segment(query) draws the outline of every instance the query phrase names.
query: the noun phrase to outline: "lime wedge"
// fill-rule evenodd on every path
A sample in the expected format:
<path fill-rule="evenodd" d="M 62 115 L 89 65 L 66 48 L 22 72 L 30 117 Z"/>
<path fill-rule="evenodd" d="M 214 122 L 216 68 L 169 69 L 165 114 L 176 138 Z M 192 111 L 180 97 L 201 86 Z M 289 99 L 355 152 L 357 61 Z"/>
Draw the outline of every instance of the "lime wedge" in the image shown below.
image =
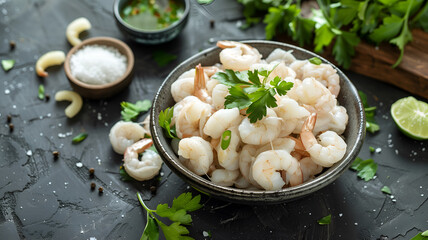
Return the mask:
<path fill-rule="evenodd" d="M 424 140 L 428 139 L 428 104 L 424 102 L 416 100 L 414 97 L 406 97 L 399 100 L 392 104 L 391 109 L 391 114 L 396 124 L 403 133 L 408 136 L 414 139 L 419 140 Z"/>

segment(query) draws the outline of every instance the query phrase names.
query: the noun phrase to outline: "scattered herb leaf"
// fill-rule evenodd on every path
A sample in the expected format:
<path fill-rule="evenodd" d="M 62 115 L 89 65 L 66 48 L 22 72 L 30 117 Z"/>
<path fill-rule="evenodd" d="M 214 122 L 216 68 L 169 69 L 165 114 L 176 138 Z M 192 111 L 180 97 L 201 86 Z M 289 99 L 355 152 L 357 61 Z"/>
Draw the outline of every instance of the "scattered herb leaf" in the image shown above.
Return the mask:
<path fill-rule="evenodd" d="M 39 99 L 44 100 L 45 98 L 45 90 L 44 85 L 39 85 L 38 92 L 38 97 Z"/>
<path fill-rule="evenodd" d="M 133 178 L 128 174 L 123 166 L 120 166 L 119 173 L 121 177 L 121 180 L 124 181 L 130 181 L 135 179 Z"/>
<path fill-rule="evenodd" d="M 227 130 L 223 132 L 221 139 L 221 148 L 222 150 L 226 150 L 230 144 L 231 138 L 231 130 Z"/>
<path fill-rule="evenodd" d="M 319 225 L 327 225 L 331 223 L 331 214 L 328 215 L 322 218 L 317 221 Z"/>
<path fill-rule="evenodd" d="M 15 65 L 15 60 L 9 59 L 7 60 L 3 60 L 1 61 L 2 67 L 4 70 L 5 71 L 9 71 L 12 67 L 13 69 L 14 63 Z"/>
<path fill-rule="evenodd" d="M 225 99 L 225 108 L 227 109 L 236 108 L 243 109 L 247 108 L 246 112 L 251 123 L 254 123 L 266 116 L 268 106 L 270 108 L 277 106 L 276 100 L 274 96 L 278 93 L 280 96 L 284 95 L 293 87 L 293 83 L 282 80 L 278 77 L 276 77 L 267 84 L 268 78 L 270 74 L 275 68 L 269 71 L 265 70 L 257 70 L 251 71 L 235 72 L 232 70 L 227 70 L 223 73 L 217 73 L 212 77 L 223 84 L 229 86 L 229 94 Z M 259 79 L 261 75 L 264 79 Z"/>
<path fill-rule="evenodd" d="M 380 130 L 380 128 L 378 124 L 376 122 L 374 117 L 375 113 L 376 107 L 368 105 L 367 97 L 365 93 L 361 91 L 358 91 L 360 97 L 365 111 L 366 121 L 366 130 L 373 134 L 374 133 Z"/>
<path fill-rule="evenodd" d="M 178 139 L 175 128 L 175 125 L 171 127 L 171 123 L 173 115 L 174 108 L 172 107 L 170 107 L 160 112 L 159 117 L 159 124 L 165 131 L 165 132 L 169 138 L 176 138 Z"/>
<path fill-rule="evenodd" d="M 358 172 L 358 177 L 366 181 L 372 180 L 375 175 L 377 170 L 378 165 L 375 163 L 373 159 L 370 159 L 364 160 L 358 157 L 354 160 L 354 161 L 351 166 L 351 170 L 352 169 Z"/>
<path fill-rule="evenodd" d="M 87 133 L 81 133 L 79 134 L 72 139 L 72 143 L 77 144 L 75 143 L 79 143 L 86 139 L 88 135 Z"/>
<path fill-rule="evenodd" d="M 428 230 L 422 233 L 418 233 L 417 235 L 410 239 L 411 240 L 428 240 L 428 234 L 427 232 Z"/>
<path fill-rule="evenodd" d="M 159 67 L 161 67 L 165 66 L 169 63 L 177 58 L 177 56 L 160 50 L 158 50 L 153 53 L 153 58 Z"/>
<path fill-rule="evenodd" d="M 188 213 L 199 209 L 203 206 L 200 204 L 201 196 L 199 195 L 192 197 L 192 194 L 189 192 L 182 194 L 176 198 L 174 198 L 172 206 L 170 207 L 166 204 L 159 204 L 156 209 L 157 210 L 152 210 L 147 207 L 142 199 L 140 193 L 137 193 L 138 199 L 143 207 L 147 212 L 147 223 L 142 236 L 141 239 L 146 239 L 155 240 L 159 238 L 159 227 L 161 228 L 164 235 L 167 240 L 184 239 L 194 239 L 190 237 L 185 235 L 189 234 L 188 229 L 184 226 L 182 224 L 188 225 L 192 223 L 192 218 Z M 160 221 L 156 216 L 156 215 L 170 219 L 173 223 L 169 226 Z"/>
<path fill-rule="evenodd" d="M 317 57 L 313 57 L 309 59 L 309 62 L 315 65 L 320 65 L 322 63 L 321 59 L 320 59 Z"/>
<path fill-rule="evenodd" d="M 375 152 L 375 148 L 371 146 L 369 146 L 369 149 L 371 153 L 374 153 Z"/>
<path fill-rule="evenodd" d="M 145 100 L 141 101 L 137 101 L 135 104 L 128 102 L 121 102 L 121 109 L 122 107 L 121 113 L 122 119 L 125 121 L 132 121 L 136 119 L 141 112 L 145 112 L 149 110 L 151 106 L 151 101 L 149 100 Z"/>
<path fill-rule="evenodd" d="M 387 186 L 383 186 L 381 190 L 382 192 L 387 194 L 391 194 L 391 189 Z"/>
<path fill-rule="evenodd" d="M 196 1 L 200 4 L 209 4 L 213 2 L 215 0 L 198 0 Z"/>

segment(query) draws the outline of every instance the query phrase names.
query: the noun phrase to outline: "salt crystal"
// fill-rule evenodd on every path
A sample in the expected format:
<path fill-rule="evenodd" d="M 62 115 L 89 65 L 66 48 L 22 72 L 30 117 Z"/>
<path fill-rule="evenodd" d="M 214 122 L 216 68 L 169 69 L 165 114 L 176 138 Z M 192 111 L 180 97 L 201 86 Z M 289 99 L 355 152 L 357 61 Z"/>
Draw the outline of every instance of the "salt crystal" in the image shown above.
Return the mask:
<path fill-rule="evenodd" d="M 395 150 L 395 154 L 398 155 L 399 153 L 399 152 L 396 148 Z"/>
<path fill-rule="evenodd" d="M 339 217 L 342 217 L 344 215 L 341 213 L 339 213 Z"/>
<path fill-rule="evenodd" d="M 32 151 L 30 150 L 29 149 L 26 153 L 27 156 L 32 156 Z"/>
<path fill-rule="evenodd" d="M 127 68 L 127 58 L 119 52 L 116 48 L 97 44 L 84 47 L 71 56 L 70 61 L 70 68 L 72 75 L 81 81 L 90 84 L 99 85 L 113 82 L 122 76 L 125 72 Z"/>
<path fill-rule="evenodd" d="M 376 148 L 375 152 L 378 153 L 379 153 L 383 150 L 380 148 Z"/>
<path fill-rule="evenodd" d="M 353 224 L 356 226 L 359 224 L 356 222 Z"/>
<path fill-rule="evenodd" d="M 208 237 L 209 235 L 209 233 L 205 231 L 203 231 L 203 235 L 204 237 Z"/>
<path fill-rule="evenodd" d="M 80 168 L 84 166 L 83 165 L 81 162 L 77 162 L 76 165 L 79 169 Z"/>
<path fill-rule="evenodd" d="M 4 93 L 7 94 L 11 93 L 10 92 L 10 90 L 9 89 L 5 89 Z"/>

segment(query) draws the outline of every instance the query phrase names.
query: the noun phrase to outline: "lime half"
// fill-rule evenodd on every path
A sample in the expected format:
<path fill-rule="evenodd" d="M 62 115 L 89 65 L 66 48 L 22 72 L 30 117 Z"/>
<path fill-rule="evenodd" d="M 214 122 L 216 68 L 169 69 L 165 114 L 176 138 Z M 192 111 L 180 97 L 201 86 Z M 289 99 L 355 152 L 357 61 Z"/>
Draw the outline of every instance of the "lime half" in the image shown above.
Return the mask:
<path fill-rule="evenodd" d="M 391 113 L 392 117 L 399 128 L 403 133 L 412 138 L 418 140 L 424 140 L 428 139 L 428 104 L 424 102 L 417 100 L 412 96 L 400 99 L 391 105 Z"/>

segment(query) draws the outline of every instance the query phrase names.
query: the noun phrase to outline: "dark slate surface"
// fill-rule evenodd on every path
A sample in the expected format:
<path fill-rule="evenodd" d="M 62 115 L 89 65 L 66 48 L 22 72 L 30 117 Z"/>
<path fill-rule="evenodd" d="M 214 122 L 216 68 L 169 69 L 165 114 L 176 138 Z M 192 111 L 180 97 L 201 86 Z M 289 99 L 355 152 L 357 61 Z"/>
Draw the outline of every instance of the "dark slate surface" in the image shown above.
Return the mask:
<path fill-rule="evenodd" d="M 244 39 L 264 39 L 263 26 L 257 26 L 244 31 L 237 28 L 242 23 L 241 8 L 234 1 L 218 0 L 208 6 L 202 7 L 193 2 L 189 24 L 176 40 L 159 46 L 144 46 L 126 40 L 116 27 L 112 14 L 112 1 L 20 0 L 0 0 L 0 59 L 16 59 L 16 66 L 7 73 L 0 70 L 0 175 L 0 239 L 127 239 L 139 239 L 145 224 L 145 213 L 139 205 L 135 193 L 140 190 L 149 207 L 155 208 L 158 203 L 171 203 L 173 198 L 184 192 L 195 192 L 164 165 L 160 181 L 140 182 L 122 182 L 118 173 L 122 157 L 112 151 L 108 138 L 110 127 L 120 119 L 120 102 L 151 99 L 164 78 L 178 63 L 203 49 L 213 46 L 217 39 L 245 40 Z M 190 235 L 196 239 L 203 239 L 203 231 L 211 232 L 213 239 L 376 239 L 386 235 L 389 239 L 407 239 L 428 228 L 428 143 L 411 140 L 399 132 L 391 118 L 389 111 L 393 102 L 410 94 L 392 86 L 352 73 L 347 74 L 356 86 L 367 94 L 371 104 L 378 107 L 376 118 L 382 129 L 375 135 L 367 134 L 360 156 L 365 159 L 371 157 L 379 164 L 377 179 L 367 182 L 358 179 L 355 172 L 347 171 L 333 184 L 306 198 L 286 204 L 267 206 L 249 206 L 233 204 L 203 196 L 204 207 L 192 214 L 194 223 L 189 227 Z M 71 89 L 61 67 L 49 68 L 49 77 L 41 79 L 36 76 L 33 66 L 40 55 L 52 50 L 68 51 L 70 47 L 65 37 L 65 28 L 70 21 L 82 16 L 87 17 L 94 27 L 82 37 L 109 36 L 125 40 L 134 52 L 136 59 L 134 80 L 128 89 L 113 98 L 98 101 L 84 100 L 83 110 L 73 119 L 67 119 L 64 114 L 65 102 L 54 102 L 53 97 L 58 90 Z M 158 67 L 152 59 L 152 54 L 156 49 L 177 55 L 177 59 L 164 67 Z M 37 98 L 38 85 L 43 83 L 52 100 L 45 102 Z M 90 134 L 84 142 L 76 145 L 71 144 L 72 137 L 83 131 Z M 332 223 L 327 226 L 317 225 L 317 219 L 332 213 Z M 104 194 L 89 190 L 91 181 L 104 188 Z M 384 195 L 380 190 L 385 184 L 391 188 L 393 196 Z M 10 133 L 6 118 L 10 113 L 15 130 Z M 369 153 L 369 146 L 382 149 L 380 153 Z M 61 153 L 56 162 L 51 155 L 55 149 Z M 91 179 L 87 171 L 91 167 L 95 168 L 95 177 Z M 16 49 L 9 50 L 9 40 L 16 41 Z M 153 196 L 149 190 L 152 185 L 157 186 L 157 194 Z M 215 27 L 210 29 L 210 20 L 215 20 Z M 84 165 L 80 168 L 76 166 L 79 161 Z"/>

